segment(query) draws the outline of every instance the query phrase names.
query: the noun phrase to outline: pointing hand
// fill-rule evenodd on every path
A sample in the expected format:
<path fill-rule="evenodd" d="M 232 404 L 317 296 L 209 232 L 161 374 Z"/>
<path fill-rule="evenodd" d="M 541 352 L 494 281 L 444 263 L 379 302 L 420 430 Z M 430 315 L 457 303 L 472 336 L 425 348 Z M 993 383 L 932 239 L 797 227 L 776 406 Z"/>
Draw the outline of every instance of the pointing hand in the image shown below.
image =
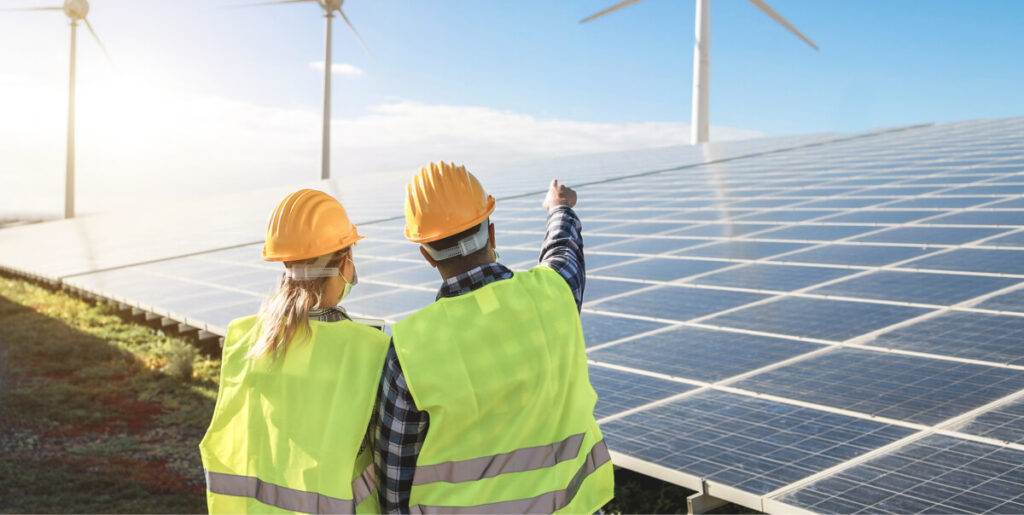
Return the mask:
<path fill-rule="evenodd" d="M 554 179 L 551 183 L 549 190 L 545 199 L 542 205 L 549 211 L 560 206 L 566 206 L 571 208 L 575 206 L 577 202 L 577 193 L 572 189 L 564 185 L 559 184 L 558 180 Z"/>

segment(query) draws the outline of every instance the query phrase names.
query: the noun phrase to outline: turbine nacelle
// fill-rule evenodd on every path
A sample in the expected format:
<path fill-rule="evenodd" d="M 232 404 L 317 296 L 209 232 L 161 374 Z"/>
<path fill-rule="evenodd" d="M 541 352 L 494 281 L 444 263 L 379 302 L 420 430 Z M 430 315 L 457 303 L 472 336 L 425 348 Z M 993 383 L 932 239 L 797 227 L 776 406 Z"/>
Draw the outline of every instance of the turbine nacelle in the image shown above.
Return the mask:
<path fill-rule="evenodd" d="M 87 0 L 65 0 L 62 9 L 65 14 L 74 21 L 84 20 L 89 12 L 89 4 Z"/>
<path fill-rule="evenodd" d="M 332 13 L 336 11 L 340 11 L 343 5 L 344 0 L 317 0 L 323 9 L 328 13 Z"/>

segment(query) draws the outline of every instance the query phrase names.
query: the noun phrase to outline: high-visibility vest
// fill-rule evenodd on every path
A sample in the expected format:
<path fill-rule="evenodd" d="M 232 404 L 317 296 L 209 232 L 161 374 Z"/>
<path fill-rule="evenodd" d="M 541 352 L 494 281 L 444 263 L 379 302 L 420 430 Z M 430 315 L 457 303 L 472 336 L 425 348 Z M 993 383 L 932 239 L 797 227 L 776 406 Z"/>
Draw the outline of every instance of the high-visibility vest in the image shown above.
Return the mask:
<path fill-rule="evenodd" d="M 586 354 L 580 319 L 572 294 L 564 279 L 551 268 L 540 266 L 456 297 L 441 299 L 393 326 L 394 344 L 409 390 L 418 409 L 428 411 L 430 424 L 417 461 L 410 500 L 412 513 L 594 513 L 613 497 L 613 471 L 609 453 L 593 414 L 597 396 L 589 381 Z"/>
<path fill-rule="evenodd" d="M 372 464 L 372 449 L 361 448 L 374 406 L 389 340 L 382 331 L 350 321 L 326 322 L 310 320 L 310 336 L 292 341 L 282 357 L 250 359 L 245 356 L 260 334 L 256 316 L 234 320 L 228 327 L 223 353 L 219 392 L 212 422 L 199 447 L 206 472 L 208 509 L 212 513 L 273 513 L 284 512 L 329 513 L 379 512 L 375 470 Z"/>

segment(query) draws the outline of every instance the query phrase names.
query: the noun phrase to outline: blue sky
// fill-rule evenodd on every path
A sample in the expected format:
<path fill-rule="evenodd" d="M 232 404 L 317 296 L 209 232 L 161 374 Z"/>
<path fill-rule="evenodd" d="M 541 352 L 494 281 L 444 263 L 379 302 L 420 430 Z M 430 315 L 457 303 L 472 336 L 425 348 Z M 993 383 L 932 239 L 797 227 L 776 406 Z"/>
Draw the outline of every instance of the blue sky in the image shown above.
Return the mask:
<path fill-rule="evenodd" d="M 496 161 L 685 143 L 689 118 L 694 8 L 691 0 L 649 0 L 584 26 L 576 22 L 612 1 L 348 0 L 346 10 L 374 53 L 369 58 L 341 23 L 336 23 L 335 61 L 361 69 L 360 76 L 334 75 L 334 168 L 353 174 L 405 171 L 428 159 L 445 158 L 483 165 Z M 111 67 L 84 33 L 80 43 L 79 170 L 84 205 L 96 209 L 139 194 L 214 193 L 239 186 L 255 187 L 317 176 L 322 75 L 310 65 L 323 57 L 323 18 L 315 5 L 227 9 L 235 0 L 92 0 L 91 19 L 115 59 Z M 909 123 L 1023 115 L 1024 2 L 1013 0 L 846 1 L 776 0 L 769 3 L 821 45 L 820 53 L 810 49 L 743 0 L 712 0 L 711 117 L 713 139 L 861 129 Z M 0 13 L 0 58 L 0 198 L 0 211 L 9 206 L 60 206 L 66 88 L 67 22 L 57 13 Z M 11 5 L 47 5 L 58 0 L 4 0 Z"/>
<path fill-rule="evenodd" d="M 903 123 L 1024 114 L 1024 67 L 1019 64 L 1024 57 L 1024 1 L 845 1 L 775 0 L 773 6 L 821 45 L 821 52 L 813 52 L 746 2 L 736 0 L 712 0 L 712 113 L 714 123 L 775 133 L 850 130 Z M 576 20 L 612 2 L 598 0 L 491 2 L 482 1 L 414 2 L 350 0 L 347 10 L 372 48 L 376 59 L 368 60 L 348 34 L 338 34 L 337 58 L 368 70 L 366 77 L 340 92 L 340 114 L 392 96 L 432 103 L 482 105 L 536 115 L 600 121 L 688 121 L 693 30 L 693 1 L 649 0 L 587 25 L 577 25 Z M 232 45 L 226 56 L 235 63 L 225 69 L 255 102 L 292 101 L 317 105 L 317 77 L 308 73 L 300 84 L 288 73 L 273 75 L 276 69 L 302 74 L 301 64 L 321 54 L 321 25 L 313 6 L 286 6 L 239 12 L 227 34 L 251 43 Z M 211 13 L 205 22 L 212 31 L 223 14 Z M 205 45 L 195 52 L 211 53 Z M 204 41 L 215 48 L 218 39 Z"/>

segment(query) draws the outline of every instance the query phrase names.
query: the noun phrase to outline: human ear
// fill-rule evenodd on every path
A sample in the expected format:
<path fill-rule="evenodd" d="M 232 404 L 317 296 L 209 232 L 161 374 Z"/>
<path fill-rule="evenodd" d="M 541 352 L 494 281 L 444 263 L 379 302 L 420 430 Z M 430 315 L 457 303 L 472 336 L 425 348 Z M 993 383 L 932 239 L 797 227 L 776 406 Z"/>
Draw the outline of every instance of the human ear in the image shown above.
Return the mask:
<path fill-rule="evenodd" d="M 437 268 L 437 262 L 430 255 L 423 246 L 419 246 L 419 250 L 421 254 L 432 268 Z"/>

